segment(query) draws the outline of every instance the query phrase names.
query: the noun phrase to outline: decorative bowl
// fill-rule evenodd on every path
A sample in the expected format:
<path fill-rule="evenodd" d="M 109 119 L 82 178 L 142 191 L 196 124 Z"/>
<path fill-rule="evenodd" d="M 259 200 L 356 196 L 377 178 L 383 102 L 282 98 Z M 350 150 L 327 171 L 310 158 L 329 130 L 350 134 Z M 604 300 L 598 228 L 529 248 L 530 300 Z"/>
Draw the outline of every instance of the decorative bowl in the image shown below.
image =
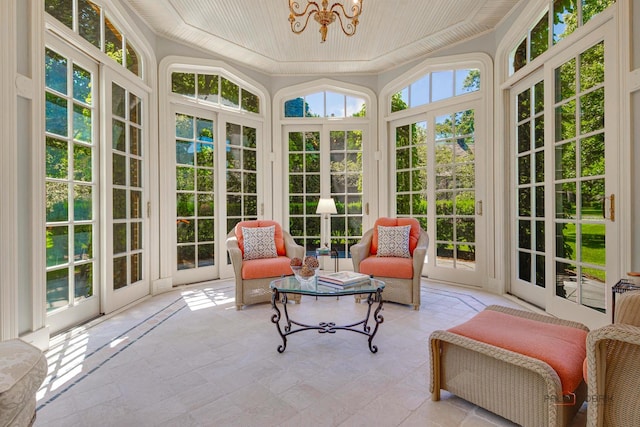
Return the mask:
<path fill-rule="evenodd" d="M 303 266 L 290 266 L 293 272 L 295 277 L 301 285 L 301 289 L 308 290 L 315 289 L 317 282 L 317 272 L 318 268 L 312 268 L 314 274 L 310 276 L 303 276 L 302 273 Z"/>

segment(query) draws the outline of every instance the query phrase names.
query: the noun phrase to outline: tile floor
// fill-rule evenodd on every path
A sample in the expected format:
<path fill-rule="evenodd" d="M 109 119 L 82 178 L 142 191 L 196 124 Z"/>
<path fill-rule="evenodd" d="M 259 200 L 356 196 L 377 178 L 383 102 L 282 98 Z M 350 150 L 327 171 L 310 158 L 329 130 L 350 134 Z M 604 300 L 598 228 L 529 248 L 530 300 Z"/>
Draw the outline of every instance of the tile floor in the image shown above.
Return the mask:
<path fill-rule="evenodd" d="M 374 340 L 379 349 L 375 355 L 369 351 L 366 336 L 345 331 L 329 335 L 309 331 L 289 336 L 285 353 L 275 351 L 281 341 L 270 318 L 273 313 L 270 304 L 259 304 L 235 311 L 233 284 L 226 280 L 176 290 L 146 300 L 121 313 L 95 321 L 53 338 L 48 352 L 49 374 L 38 394 L 37 426 L 366 426 L 511 426 L 510 422 L 443 391 L 441 402 L 430 401 L 428 339 L 431 332 L 466 320 L 491 303 L 519 307 L 513 300 L 471 289 L 445 285 L 423 280 L 421 309 L 415 312 L 408 307 L 391 303 L 385 304 L 382 313 L 384 320 Z M 354 303 L 353 298 L 303 298 L 301 305 L 289 305 L 290 315 L 312 324 L 326 319 L 342 323 L 364 315 L 367 305 Z M 586 410 L 584 406 L 574 420 L 572 427 L 585 426 Z"/>

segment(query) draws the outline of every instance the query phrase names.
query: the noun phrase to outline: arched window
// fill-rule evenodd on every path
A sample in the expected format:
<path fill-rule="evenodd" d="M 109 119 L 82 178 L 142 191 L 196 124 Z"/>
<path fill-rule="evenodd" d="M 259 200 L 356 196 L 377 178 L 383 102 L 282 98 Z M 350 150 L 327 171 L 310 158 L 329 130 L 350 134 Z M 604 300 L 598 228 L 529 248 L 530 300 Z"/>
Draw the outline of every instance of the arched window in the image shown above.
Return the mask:
<path fill-rule="evenodd" d="M 140 57 L 126 35 L 115 25 L 105 9 L 89 0 L 45 0 L 45 11 L 79 35 L 94 46 L 106 54 L 113 60 L 138 76 L 142 76 Z"/>
<path fill-rule="evenodd" d="M 478 69 L 468 69 L 455 69 L 429 72 L 394 94 L 390 101 L 390 111 L 395 112 L 417 107 L 427 104 L 451 98 L 480 90 L 480 73 Z"/>
<path fill-rule="evenodd" d="M 368 226 L 370 201 L 377 187 L 374 156 L 376 147 L 372 122 L 374 114 L 373 94 L 350 86 L 342 87 L 335 82 L 324 80 L 315 85 L 311 83 L 283 90 L 284 94 L 275 96 L 280 115 L 278 120 L 282 130 L 282 185 L 284 192 L 281 200 L 288 227 L 295 241 L 305 247 L 308 254 L 315 254 L 317 249 L 327 243 L 341 264 L 344 259 L 344 268 L 349 268 L 350 246 L 359 242 L 363 232 L 363 224 Z M 333 198 L 338 212 L 325 219 L 315 212 L 320 198 Z"/>
<path fill-rule="evenodd" d="M 284 102 L 284 117 L 289 118 L 325 118 L 366 117 L 365 100 L 362 98 L 329 91 L 322 91 L 289 99 Z"/>
<path fill-rule="evenodd" d="M 551 0 L 540 18 L 523 37 L 521 42 L 511 51 L 509 62 L 509 74 L 511 75 L 549 49 L 549 47 L 557 44 L 611 5 L 615 3 L 615 0 Z"/>
<path fill-rule="evenodd" d="M 240 84 L 233 81 L 233 79 L 217 74 L 212 74 L 201 72 L 196 73 L 190 72 L 173 72 L 171 78 L 172 85 L 171 92 L 203 102 L 248 112 L 259 114 L 261 113 L 259 97 L 251 91 Z"/>
<path fill-rule="evenodd" d="M 387 178 L 384 183 L 388 192 L 388 210 L 391 216 L 416 218 L 429 235 L 430 242 L 426 269 L 430 277 L 466 284 L 481 285 L 485 276 L 486 242 L 485 235 L 486 221 L 482 213 L 487 178 L 483 161 L 490 132 L 491 80 L 484 77 L 492 72 L 489 58 L 484 55 L 461 55 L 456 57 L 444 58 L 421 66 L 392 82 L 384 92 L 388 126 L 386 154 L 383 158 L 382 172 Z"/>
<path fill-rule="evenodd" d="M 225 241 L 226 235 L 241 221 L 254 220 L 265 216 L 265 201 L 272 192 L 265 168 L 269 139 L 266 135 L 265 118 L 269 105 L 267 91 L 242 73 L 221 62 L 179 57 L 167 57 L 161 63 L 160 97 L 162 122 L 166 124 L 161 135 L 160 163 L 162 169 L 168 171 L 168 187 L 160 189 L 162 194 L 170 195 L 161 206 L 168 219 L 160 226 L 163 240 L 171 243 L 164 248 L 172 262 L 163 265 L 163 275 L 172 277 L 174 284 L 194 283 L 214 277 L 227 277 L 233 274 L 227 256 Z"/>

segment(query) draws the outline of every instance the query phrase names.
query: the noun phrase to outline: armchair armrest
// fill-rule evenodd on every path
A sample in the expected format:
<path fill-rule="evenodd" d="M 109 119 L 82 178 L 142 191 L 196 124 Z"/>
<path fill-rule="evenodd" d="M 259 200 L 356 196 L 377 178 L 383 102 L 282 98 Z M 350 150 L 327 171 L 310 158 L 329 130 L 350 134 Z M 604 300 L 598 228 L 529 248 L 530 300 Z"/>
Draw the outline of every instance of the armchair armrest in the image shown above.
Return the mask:
<path fill-rule="evenodd" d="M 350 247 L 350 251 L 355 272 L 359 272 L 359 266 L 362 261 L 369 256 L 372 239 L 374 230 L 370 228 L 363 236 L 360 242 Z"/>
<path fill-rule="evenodd" d="M 617 414 L 617 420 L 633 420 L 629 425 L 636 424 L 640 417 L 640 408 L 635 404 L 637 385 L 639 380 L 636 368 L 637 361 L 640 356 L 640 327 L 626 324 L 612 324 L 589 332 L 587 336 L 587 381 L 589 394 L 595 398 L 589 401 L 587 419 L 587 426 L 599 426 L 604 425 L 605 412 L 613 412 Z"/>
<path fill-rule="evenodd" d="M 283 230 L 283 235 L 285 244 L 286 254 L 288 258 L 292 258 L 297 257 L 303 260 L 305 251 L 303 247 L 295 242 L 292 237 L 289 233 Z"/>
<path fill-rule="evenodd" d="M 242 253 L 239 247 L 238 241 L 233 230 L 227 235 L 226 243 L 226 247 L 230 257 L 236 278 L 241 278 L 242 262 Z"/>
<path fill-rule="evenodd" d="M 413 253 L 413 266 L 414 272 L 417 272 L 417 274 L 414 273 L 414 278 L 419 279 L 421 275 L 424 264 L 424 260 L 426 256 L 426 253 L 429 241 L 428 234 L 423 230 L 421 230 L 420 236 L 416 247 Z"/>

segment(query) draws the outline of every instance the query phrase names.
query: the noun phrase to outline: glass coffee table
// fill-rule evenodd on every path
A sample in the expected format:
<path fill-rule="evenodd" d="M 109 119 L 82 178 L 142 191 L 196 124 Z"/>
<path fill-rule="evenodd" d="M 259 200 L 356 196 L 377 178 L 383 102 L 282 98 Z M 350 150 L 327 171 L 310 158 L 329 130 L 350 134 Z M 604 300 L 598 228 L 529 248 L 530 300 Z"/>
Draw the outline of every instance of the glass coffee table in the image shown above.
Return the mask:
<path fill-rule="evenodd" d="M 367 336 L 370 351 L 375 354 L 379 349 L 371 343 L 379 327 L 384 319 L 380 313 L 383 303 L 382 294 L 385 284 L 382 280 L 371 278 L 368 284 L 354 286 L 343 288 L 336 288 L 316 283 L 312 286 L 303 288 L 294 276 L 287 276 L 271 281 L 270 286 L 272 293 L 272 306 L 276 313 L 272 316 L 271 320 L 275 324 L 284 343 L 276 349 L 281 353 L 285 351 L 287 343 L 287 336 L 305 330 L 316 330 L 320 333 L 334 333 L 338 330 L 346 330 L 356 332 Z M 290 318 L 287 309 L 288 294 L 301 295 L 306 295 L 318 297 L 336 297 L 352 295 L 366 295 L 367 309 L 366 317 L 360 321 L 344 325 L 337 325 L 333 322 L 321 322 L 317 325 L 309 325 L 298 322 Z M 378 304 L 371 317 L 372 306 L 376 303 Z M 282 307 L 282 311 L 277 307 L 279 302 Z M 279 323 L 283 320 L 283 326 Z"/>

